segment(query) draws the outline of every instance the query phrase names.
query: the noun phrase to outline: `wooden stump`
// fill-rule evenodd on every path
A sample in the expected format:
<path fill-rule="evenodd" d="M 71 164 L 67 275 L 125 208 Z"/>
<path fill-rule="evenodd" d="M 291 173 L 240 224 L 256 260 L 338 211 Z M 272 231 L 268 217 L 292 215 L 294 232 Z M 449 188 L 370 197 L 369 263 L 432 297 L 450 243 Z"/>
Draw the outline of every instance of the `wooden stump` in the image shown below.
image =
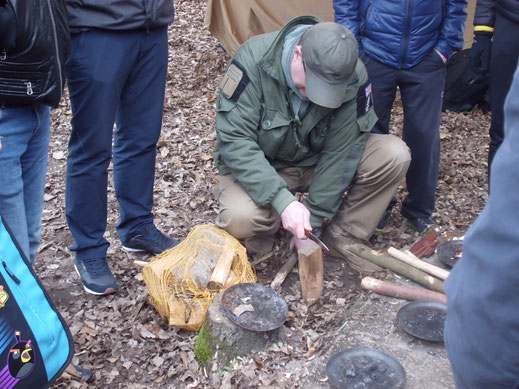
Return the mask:
<path fill-rule="evenodd" d="M 249 355 L 264 349 L 277 339 L 279 329 L 266 332 L 258 332 L 245 329 L 236 325 L 231 321 L 227 317 L 221 308 L 222 293 L 218 293 L 214 298 L 208 310 L 205 321 L 195 341 L 194 350 L 196 359 L 202 366 L 206 367 L 213 362 L 219 365 L 224 366 L 235 357 Z"/>

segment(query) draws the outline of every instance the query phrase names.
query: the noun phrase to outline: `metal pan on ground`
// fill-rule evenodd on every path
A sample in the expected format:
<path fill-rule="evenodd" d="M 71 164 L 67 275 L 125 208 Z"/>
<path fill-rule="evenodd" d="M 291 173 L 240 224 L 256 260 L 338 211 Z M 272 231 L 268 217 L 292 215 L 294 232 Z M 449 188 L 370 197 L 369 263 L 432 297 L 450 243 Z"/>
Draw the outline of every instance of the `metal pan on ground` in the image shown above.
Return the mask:
<path fill-rule="evenodd" d="M 401 364 L 393 357 L 380 351 L 366 348 L 357 348 L 343 351 L 333 356 L 328 362 L 326 368 L 327 375 L 331 384 L 338 389 L 400 389 L 404 387 L 406 375 L 405 371 Z"/>
<path fill-rule="evenodd" d="M 453 241 L 448 241 L 440 244 L 437 249 L 438 258 L 441 262 L 449 267 L 453 267 L 461 256 L 463 247 L 463 240 L 451 240 Z"/>
<path fill-rule="evenodd" d="M 444 326 L 447 312 L 447 306 L 443 303 L 428 301 L 415 301 L 401 307 L 397 314 L 397 322 L 400 327 L 412 336 L 425 340 L 438 342 L 443 341 Z"/>
<path fill-rule="evenodd" d="M 234 323 L 239 326 L 250 330 L 260 332 L 273 330 L 281 326 L 288 316 L 288 306 L 282 296 L 270 288 L 257 283 L 240 283 L 232 286 L 225 291 L 222 297 L 222 308 L 227 317 Z"/>

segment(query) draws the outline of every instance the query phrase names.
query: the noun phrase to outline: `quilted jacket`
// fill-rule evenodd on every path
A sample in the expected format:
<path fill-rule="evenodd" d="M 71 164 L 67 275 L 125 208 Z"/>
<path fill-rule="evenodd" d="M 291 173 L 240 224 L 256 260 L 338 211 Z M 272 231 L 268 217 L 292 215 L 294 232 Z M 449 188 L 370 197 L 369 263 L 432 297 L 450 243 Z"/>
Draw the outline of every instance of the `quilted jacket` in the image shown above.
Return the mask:
<path fill-rule="evenodd" d="M 369 56 L 389 66 L 397 68 L 409 68 L 418 64 L 434 48 L 448 58 L 453 51 L 461 49 L 464 43 L 463 34 L 466 18 L 467 0 L 334 0 L 333 4 L 335 11 L 335 21 L 345 26 L 353 32 L 359 41 L 359 49 L 364 51 Z"/>

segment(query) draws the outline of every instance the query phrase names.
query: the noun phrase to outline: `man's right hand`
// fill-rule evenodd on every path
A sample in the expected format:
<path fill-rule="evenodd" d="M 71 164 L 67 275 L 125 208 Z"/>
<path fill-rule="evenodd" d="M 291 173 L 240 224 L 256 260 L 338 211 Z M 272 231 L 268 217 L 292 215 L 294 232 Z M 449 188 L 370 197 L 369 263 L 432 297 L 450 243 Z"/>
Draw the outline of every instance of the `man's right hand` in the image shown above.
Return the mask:
<path fill-rule="evenodd" d="M 473 44 L 469 54 L 470 58 L 470 66 L 472 70 L 476 73 L 480 74 L 484 74 L 489 71 L 491 50 L 491 45 L 492 33 L 485 31 L 476 31 Z"/>
<path fill-rule="evenodd" d="M 310 212 L 301 202 L 297 201 L 293 201 L 283 210 L 281 214 L 281 218 L 283 227 L 294 235 L 298 239 L 307 239 L 306 235 L 306 231 L 313 231 L 310 222 Z"/>

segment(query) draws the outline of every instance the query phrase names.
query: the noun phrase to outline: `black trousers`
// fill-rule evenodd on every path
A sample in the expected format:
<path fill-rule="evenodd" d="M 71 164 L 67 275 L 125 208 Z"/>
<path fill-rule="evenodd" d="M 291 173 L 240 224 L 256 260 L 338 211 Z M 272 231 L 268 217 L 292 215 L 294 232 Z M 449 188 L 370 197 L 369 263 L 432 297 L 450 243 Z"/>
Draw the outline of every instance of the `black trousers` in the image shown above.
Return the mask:
<path fill-rule="evenodd" d="M 492 115 L 491 126 L 489 131 L 490 139 L 488 161 L 488 168 L 490 174 L 490 166 L 497 150 L 503 141 L 504 133 L 504 114 L 503 110 L 506 97 L 509 91 L 518 62 L 519 54 L 519 24 L 512 21 L 497 13 L 493 38 L 490 67 L 490 79 L 489 83 L 491 110 Z"/>
<path fill-rule="evenodd" d="M 439 128 L 440 124 L 443 93 L 446 72 L 443 59 L 433 50 L 417 65 L 409 69 L 395 69 L 379 62 L 362 53 L 361 57 L 367 68 L 369 77 L 372 83 L 372 89 L 375 111 L 379 119 L 372 132 L 384 134 L 388 134 L 391 112 L 396 93 L 397 86 L 400 90 L 404 114 L 402 137 L 410 149 L 412 160 L 406 176 L 408 195 L 403 203 L 401 211 L 403 216 L 413 218 L 430 217 L 434 211 L 436 190 L 438 177 L 440 148 Z"/>

